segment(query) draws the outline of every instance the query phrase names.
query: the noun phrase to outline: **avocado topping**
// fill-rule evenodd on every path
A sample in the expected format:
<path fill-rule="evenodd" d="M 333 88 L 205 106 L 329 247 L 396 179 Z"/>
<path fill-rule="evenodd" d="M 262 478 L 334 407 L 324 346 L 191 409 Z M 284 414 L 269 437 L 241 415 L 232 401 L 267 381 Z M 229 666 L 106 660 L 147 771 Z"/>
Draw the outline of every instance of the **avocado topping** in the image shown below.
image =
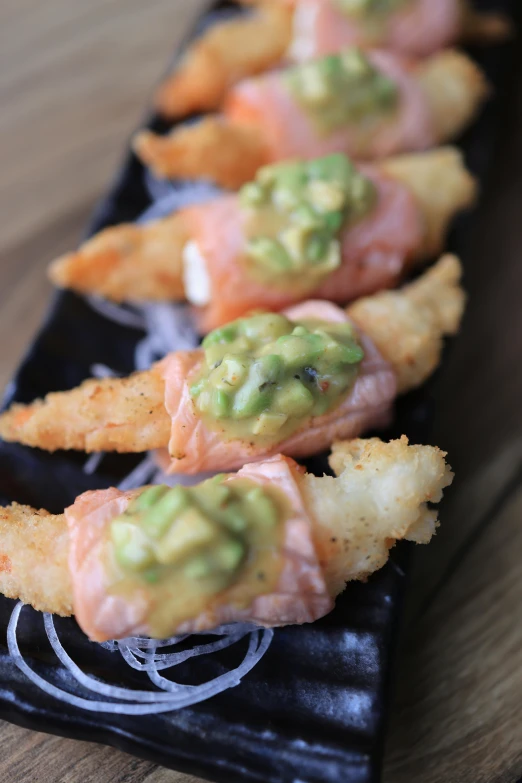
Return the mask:
<path fill-rule="evenodd" d="M 276 493 L 251 480 L 220 475 L 193 487 L 177 486 L 173 488 L 163 485 L 146 488 L 110 526 L 110 545 L 119 579 L 115 580 L 114 592 L 121 592 L 137 585 L 154 597 L 155 608 L 150 618 L 150 626 L 160 635 L 172 633 L 181 621 L 193 618 L 207 607 L 211 598 L 241 582 L 247 602 L 255 595 L 271 589 L 278 575 L 278 550 L 285 513 L 281 500 Z M 262 568 L 267 577 L 262 585 L 250 573 L 256 568 Z"/>
<path fill-rule="evenodd" d="M 203 342 L 204 360 L 192 381 L 190 392 L 196 409 L 215 429 L 217 425 L 225 435 L 270 443 L 280 442 L 301 426 L 306 419 L 324 414 L 333 408 L 351 389 L 356 379 L 364 354 L 351 324 L 316 321 L 294 323 L 281 314 L 266 313 L 238 320 L 209 334 Z"/>
<path fill-rule="evenodd" d="M 352 124 L 359 124 L 366 133 L 382 122 L 398 106 L 399 92 L 396 84 L 377 70 L 361 49 L 352 47 L 338 54 L 326 56 L 314 61 L 290 69 L 287 76 L 287 85 L 292 94 L 308 115 L 319 134 L 327 135 Z"/>
<path fill-rule="evenodd" d="M 312 289 L 341 265 L 341 244 L 338 238 L 341 230 L 361 219 L 373 208 L 377 197 L 376 189 L 372 181 L 357 171 L 351 161 L 343 154 L 334 154 L 309 162 L 287 162 L 264 167 L 258 173 L 255 181 L 244 186 L 240 193 L 241 204 L 245 212 L 245 232 L 247 236 L 246 261 L 252 273 L 274 285 L 296 288 L 302 293 Z"/>

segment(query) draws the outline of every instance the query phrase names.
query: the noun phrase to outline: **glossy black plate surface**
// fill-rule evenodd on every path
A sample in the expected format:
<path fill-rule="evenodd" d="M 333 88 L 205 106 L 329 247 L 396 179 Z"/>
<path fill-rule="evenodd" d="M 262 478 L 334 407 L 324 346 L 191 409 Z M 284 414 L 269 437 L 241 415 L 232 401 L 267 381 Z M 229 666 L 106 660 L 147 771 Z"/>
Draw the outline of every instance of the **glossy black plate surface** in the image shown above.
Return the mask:
<path fill-rule="evenodd" d="M 365 585 L 350 585 L 330 616 L 312 626 L 278 630 L 267 654 L 241 685 L 195 707 L 163 715 L 140 718 L 90 713 L 58 702 L 33 686 L 12 663 L 6 648 L 6 628 L 15 602 L 0 598 L 0 717 L 39 730 L 107 743 L 158 763 L 220 781 L 307 781 L 321 783 L 365 783 L 379 779 L 393 642 L 400 612 L 407 547 L 398 547 L 391 562 Z M 6 401 L 29 401 L 52 390 L 73 387 L 90 374 L 93 363 L 102 363 L 123 374 L 133 369 L 133 349 L 142 335 L 138 330 L 116 325 L 95 312 L 90 305 L 70 293 L 56 294 L 49 315 L 10 387 Z M 116 484 L 136 463 L 133 457 L 105 457 L 95 476 L 83 473 L 84 456 L 65 453 L 50 455 L 9 444 L 0 444 L 0 497 L 2 502 L 17 501 L 59 512 L 85 489 Z M 473 52 L 496 88 L 496 96 L 472 130 L 461 140 L 471 169 L 484 180 L 494 152 L 495 132 L 506 106 L 511 45 Z M 150 203 L 142 168 L 133 156 L 128 156 L 110 193 L 98 209 L 88 232 L 138 216 Z M 143 688 L 142 676 L 128 669 L 120 657 L 86 641 L 73 620 L 57 623 L 70 655 L 87 671 L 115 684 Z M 18 634 L 22 651 L 51 682 L 67 682 L 66 675 L 48 645 L 39 614 L 25 608 Z M 394 434 L 406 432 L 413 441 L 430 441 L 431 410 L 436 398 L 436 382 L 425 389 L 400 401 Z M 191 682 L 214 675 L 233 664 L 238 653 L 234 650 L 183 664 L 182 676 Z M 457 221 L 450 246 L 466 260 L 466 237 L 473 228 L 473 214 Z M 479 3 L 482 7 L 521 11 L 517 0 Z M 218 3 L 218 14 L 233 12 L 234 3 Z M 153 117 L 148 124 L 162 130 L 162 122 Z"/>

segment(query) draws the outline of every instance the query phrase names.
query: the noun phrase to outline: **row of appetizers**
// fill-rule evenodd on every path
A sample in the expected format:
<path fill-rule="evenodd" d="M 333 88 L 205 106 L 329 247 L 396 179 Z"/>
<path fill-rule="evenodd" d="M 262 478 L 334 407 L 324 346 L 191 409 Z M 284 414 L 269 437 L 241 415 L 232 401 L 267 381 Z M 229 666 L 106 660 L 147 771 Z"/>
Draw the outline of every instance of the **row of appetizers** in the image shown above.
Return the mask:
<path fill-rule="evenodd" d="M 157 486 L 124 492 L 114 489 L 85 493 L 60 516 L 13 504 L 0 515 L 1 590 L 42 610 L 75 615 L 89 638 L 100 641 L 138 633 L 161 637 L 244 619 L 268 626 L 312 621 L 327 613 L 348 580 L 365 578 L 386 561 L 389 548 L 400 538 L 427 543 L 435 531 L 438 516 L 427 504 L 437 503 L 452 476 L 439 449 L 400 442 L 348 440 L 391 421 L 394 397 L 422 384 L 439 365 L 444 336 L 457 333 L 465 304 L 459 260 L 447 255 L 414 281 L 392 292 L 408 272 L 441 252 L 452 217 L 473 203 L 477 187 L 456 148 L 427 150 L 458 135 L 478 112 L 488 92 L 485 77 L 465 54 L 442 48 L 465 38 L 497 39 L 509 32 L 506 19 L 478 14 L 459 0 L 264 0 L 248 15 L 216 25 L 198 39 L 158 91 L 158 107 L 165 116 L 185 116 L 189 111 L 222 109 L 222 113 L 174 129 L 167 137 L 141 131 L 134 149 L 158 176 L 209 179 L 230 192 L 145 225 L 120 225 L 105 230 L 51 266 L 50 277 L 60 286 L 117 300 L 191 301 L 204 341 L 197 350 L 173 352 L 146 371 L 121 379 L 88 380 L 76 389 L 51 394 L 28 405 L 14 405 L 0 417 L 1 437 L 43 449 L 133 452 L 154 450 L 165 471 L 179 474 L 239 470 L 190 487 Z M 338 478 L 307 475 L 294 461 L 332 447 L 331 467 Z"/>

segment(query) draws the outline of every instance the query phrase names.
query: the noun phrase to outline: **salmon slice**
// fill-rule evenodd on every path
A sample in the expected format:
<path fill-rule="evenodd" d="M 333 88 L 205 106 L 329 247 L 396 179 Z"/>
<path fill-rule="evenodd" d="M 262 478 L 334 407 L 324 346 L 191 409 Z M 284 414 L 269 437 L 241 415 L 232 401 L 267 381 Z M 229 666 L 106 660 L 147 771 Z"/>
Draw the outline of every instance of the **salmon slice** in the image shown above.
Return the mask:
<path fill-rule="evenodd" d="M 203 305 L 196 310 L 199 328 L 204 334 L 243 315 L 256 307 L 277 311 L 311 296 L 342 303 L 371 292 L 396 285 L 408 264 L 423 245 L 424 229 L 423 216 L 411 191 L 397 179 L 388 178 L 369 167 L 362 171 L 375 183 L 378 195 L 377 205 L 365 218 L 344 230 L 341 236 L 342 265 L 316 288 L 299 290 L 298 286 L 282 288 L 254 279 L 245 264 L 244 249 L 247 241 L 244 228 L 245 215 L 236 196 L 225 197 L 212 203 L 185 210 L 185 223 L 192 238 L 185 252 L 185 288 L 187 296 L 193 303 Z"/>
<path fill-rule="evenodd" d="M 227 601 L 226 592 L 216 598 L 204 613 L 171 629 L 172 634 L 200 631 L 233 621 L 250 621 L 262 625 L 281 625 L 312 622 L 333 609 L 333 600 L 328 592 L 312 539 L 312 526 L 296 478 L 301 474 L 297 464 L 279 455 L 267 462 L 248 466 L 238 472 L 237 477 L 247 478 L 261 486 L 277 487 L 283 492 L 290 505 L 290 512 L 285 522 L 282 547 L 283 557 L 282 568 L 275 592 L 257 596 L 248 608 L 240 609 Z M 98 642 L 134 635 L 152 635 L 147 620 L 151 613 L 153 599 L 145 584 L 142 589 L 136 587 L 131 596 L 116 594 L 112 588 L 111 577 L 106 565 L 106 552 L 110 522 L 124 511 L 137 493 L 110 489 L 84 493 L 65 513 L 70 538 L 69 570 L 73 577 L 73 602 L 76 619 L 89 638 Z M 226 480 L 234 482 L 235 475 Z"/>
<path fill-rule="evenodd" d="M 322 416 L 306 419 L 297 431 L 287 439 L 272 446 L 262 446 L 248 440 L 226 438 L 226 428 L 210 429 L 198 414 L 190 394 L 191 379 L 202 365 L 202 350 L 171 354 L 158 364 L 165 382 L 165 407 L 171 418 L 171 432 L 168 448 L 172 460 L 167 472 L 192 474 L 210 470 L 233 470 L 250 461 L 264 459 L 281 451 L 292 457 L 299 457 L 325 450 L 337 438 L 351 438 L 372 427 L 384 426 L 389 421 L 393 401 L 396 395 L 397 383 L 393 369 L 382 357 L 369 338 L 362 334 L 361 341 L 365 354 L 359 374 L 351 391 L 337 407 Z M 285 311 L 288 318 L 297 321 L 311 318 L 335 323 L 350 321 L 343 310 L 330 303 L 319 301 L 309 301 Z"/>
<path fill-rule="evenodd" d="M 370 159 L 379 158 L 405 151 L 425 150 L 436 144 L 434 124 L 429 105 L 421 88 L 415 78 L 414 64 L 389 52 L 373 51 L 368 53 L 369 61 L 383 75 L 389 78 L 397 85 L 399 92 L 399 109 L 370 132 L 364 126 L 351 124 L 341 129 L 325 135 L 318 134 L 305 110 L 301 108 L 286 86 L 284 73 L 277 71 L 258 78 L 243 81 L 230 91 L 224 106 L 224 112 L 231 122 L 245 127 L 249 126 L 261 128 L 268 153 L 272 162 L 294 157 L 309 159 L 341 151 L 345 152 L 359 159 Z"/>
<path fill-rule="evenodd" d="M 242 589 L 241 580 L 212 598 L 204 611 L 171 631 L 203 630 L 232 620 L 249 620 L 265 626 L 310 622 L 332 610 L 334 597 L 343 591 L 347 581 L 366 578 L 386 563 L 390 549 L 399 538 L 427 544 L 438 526 L 437 511 L 427 504 L 438 503 L 453 477 L 441 451 L 428 446 L 410 446 L 405 437 L 387 444 L 375 439 L 335 443 L 330 462 L 336 477 L 309 475 L 289 458 L 278 455 L 261 464 L 245 466 L 238 474 L 264 487 L 277 489 L 288 499 L 288 511 L 282 532 L 281 569 L 276 580 L 255 596 L 245 609 L 234 604 L 234 596 Z M 126 492 L 114 489 L 86 492 L 60 516 L 16 504 L 0 510 L 0 593 L 27 602 L 39 610 L 68 616 L 74 613 L 83 630 L 95 641 L 146 633 L 152 605 L 150 593 L 136 586 L 125 594 L 116 595 L 107 566 L 112 554 L 107 548 L 110 524 L 144 488 Z M 232 475 L 225 480 L 234 481 L 238 476 Z"/>
<path fill-rule="evenodd" d="M 294 14 L 293 40 L 290 50 L 290 56 L 293 60 L 301 62 L 320 56 L 335 53 L 346 46 L 357 45 L 381 47 L 413 56 L 427 56 L 457 41 L 459 37 L 461 26 L 461 10 L 456 0 L 420 0 L 408 3 L 387 16 L 381 24 L 372 26 L 354 17 L 342 12 L 333 0 L 298 0 Z"/>

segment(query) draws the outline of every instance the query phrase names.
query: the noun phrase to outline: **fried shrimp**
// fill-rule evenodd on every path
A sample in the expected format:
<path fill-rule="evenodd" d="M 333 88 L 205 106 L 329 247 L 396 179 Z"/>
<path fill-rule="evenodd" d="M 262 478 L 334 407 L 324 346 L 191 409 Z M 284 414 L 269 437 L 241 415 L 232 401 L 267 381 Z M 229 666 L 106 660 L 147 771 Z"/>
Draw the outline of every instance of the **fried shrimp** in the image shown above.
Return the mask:
<path fill-rule="evenodd" d="M 372 160 L 406 152 L 421 151 L 444 143 L 461 133 L 474 118 L 488 95 L 488 85 L 480 69 L 464 53 L 448 50 L 413 65 L 388 52 L 369 52 L 367 56 L 379 73 L 396 85 L 399 97 L 398 109 L 368 130 L 367 118 L 348 120 L 331 132 L 320 132 L 288 87 L 285 71 L 279 71 L 240 83 L 228 95 L 223 115 L 210 116 L 198 123 L 177 128 L 164 137 L 147 130 L 139 132 L 134 141 L 135 151 L 159 178 L 209 179 L 226 188 L 234 189 L 254 178 L 260 166 L 290 158 L 310 159 L 334 152 L 341 152 L 362 160 Z"/>
<path fill-rule="evenodd" d="M 270 626 L 311 621 L 331 610 L 334 599 L 350 580 L 364 580 L 387 562 L 389 551 L 399 539 L 427 544 L 438 526 L 437 511 L 427 505 L 440 502 L 444 489 L 451 484 L 453 476 L 442 451 L 431 446 L 409 446 L 405 437 L 386 444 L 377 439 L 335 443 L 330 461 L 337 478 L 325 476 L 320 478 L 304 473 L 293 461 L 278 455 L 266 463 L 244 468 L 236 477 L 255 481 L 262 491 L 275 487 L 287 496 L 293 510 L 291 530 L 286 523 L 285 569 L 274 586 L 258 587 L 259 594 L 246 610 L 246 617 Z M 113 489 L 84 493 L 64 514 L 53 515 L 16 504 L 0 509 L 0 592 L 11 598 L 18 598 L 39 610 L 66 616 L 74 614 L 85 632 L 96 640 L 115 638 L 143 629 L 154 604 L 143 610 L 144 594 L 141 587 L 137 606 L 132 588 L 122 597 L 110 597 L 110 577 L 106 565 L 110 539 L 105 533 L 115 518 L 148 488 L 123 493 Z M 221 620 L 245 619 L 245 609 L 234 605 L 234 592 L 230 589 L 217 595 L 199 618 L 189 617 L 189 628 L 211 628 Z M 247 583 L 248 574 L 239 568 L 236 577 L 238 588 Z M 166 591 L 161 599 L 174 614 L 177 607 Z M 299 539 L 287 537 L 299 527 Z M 173 509 L 171 522 L 175 530 L 176 513 Z M 291 606 L 282 596 L 291 593 Z M 223 477 L 225 484 L 236 476 Z"/>
<path fill-rule="evenodd" d="M 49 268 L 49 277 L 55 285 L 70 288 L 78 292 L 97 294 L 116 301 L 131 300 L 165 300 L 178 301 L 184 298 L 182 275 L 182 251 L 189 237 L 181 214 L 174 214 L 165 218 L 143 225 L 125 224 L 105 229 L 82 245 L 77 252 L 67 254 L 55 260 Z"/>
<path fill-rule="evenodd" d="M 202 350 L 173 353 L 149 370 L 121 379 L 89 380 L 76 389 L 53 393 L 28 405 L 16 404 L 0 416 L 0 435 L 4 440 L 18 442 L 52 451 L 58 449 L 133 452 L 169 446 L 172 472 L 199 472 L 203 470 L 228 469 L 285 450 L 289 455 L 302 456 L 317 452 L 338 438 L 355 437 L 365 429 L 387 423 L 397 387 L 402 392 L 420 385 L 428 378 L 440 361 L 444 336 L 457 332 L 464 308 L 465 296 L 459 282 L 462 267 L 454 256 L 445 256 L 430 270 L 413 283 L 397 291 L 382 293 L 356 302 L 345 311 L 361 331 L 365 355 L 358 378 L 348 397 L 332 411 L 312 419 L 306 418 L 295 433 L 271 445 L 257 444 L 253 438 L 231 440 L 223 439 L 220 431 L 208 430 L 196 414 L 187 379 L 202 360 Z M 308 302 L 287 311 L 289 318 L 302 319 L 317 318 L 326 322 L 343 322 L 348 319 L 343 310 L 325 302 Z"/>
<path fill-rule="evenodd" d="M 118 302 L 127 300 L 148 301 L 175 301 L 190 297 L 190 291 L 185 291 L 184 276 L 187 263 L 183 258 L 188 241 L 198 242 L 195 214 L 212 234 L 213 244 L 223 261 L 223 272 L 228 284 L 212 286 L 211 298 L 218 301 L 232 295 L 240 315 L 241 299 L 230 289 L 233 270 L 237 267 L 243 293 L 249 281 L 244 280 L 245 272 L 233 240 L 234 228 L 231 224 L 223 225 L 219 236 L 209 224 L 216 208 L 203 204 L 142 226 L 126 224 L 105 229 L 82 245 L 78 251 L 63 256 L 52 263 L 49 270 L 49 278 L 56 285 L 82 293 L 97 294 Z M 439 253 L 443 247 L 450 222 L 459 211 L 473 205 L 478 186 L 465 166 L 461 154 L 457 149 L 448 147 L 425 153 L 400 156 L 386 160 L 375 166 L 375 176 L 386 177 L 403 185 L 413 197 L 412 217 L 404 205 L 399 208 L 391 223 L 403 242 L 409 231 L 408 224 L 412 222 L 415 241 L 404 265 L 409 267 Z M 335 301 L 348 301 L 356 296 L 396 283 L 395 271 L 389 279 L 385 276 L 366 284 L 365 288 L 341 285 L 338 279 L 334 285 Z M 373 234 L 376 244 L 382 249 L 379 225 L 392 241 L 389 225 L 391 219 L 391 205 L 369 216 L 373 226 L 368 225 L 368 246 L 371 253 Z M 363 248 L 354 256 L 352 251 L 343 253 L 343 264 L 360 264 L 368 250 Z M 272 307 L 274 303 L 268 300 L 261 289 L 247 307 Z M 233 212 L 236 222 L 241 220 L 241 212 Z M 200 295 L 203 282 L 198 278 L 196 282 Z M 352 244 L 351 233 L 348 229 L 345 239 Z M 419 217 L 422 225 L 420 236 L 417 227 Z M 232 311 L 224 321 L 237 316 Z M 207 259 L 207 267 L 214 257 L 212 253 Z M 396 253 L 400 244 L 395 242 L 393 248 Z M 226 308 L 224 301 L 221 309 L 225 314 Z"/>
<path fill-rule="evenodd" d="M 414 282 L 398 291 L 386 291 L 373 296 L 360 299 L 348 308 L 348 313 L 364 332 L 370 334 L 373 341 L 381 353 L 392 365 L 396 374 L 398 393 L 404 393 L 422 384 L 435 370 L 440 363 L 444 336 L 454 335 L 458 332 L 464 311 L 466 298 L 460 283 L 463 270 L 459 261 L 454 255 L 447 255 Z"/>
<path fill-rule="evenodd" d="M 173 73 L 159 87 L 155 101 L 156 107 L 161 114 L 174 118 L 196 112 L 214 110 L 219 107 L 231 86 L 246 77 L 256 75 L 277 65 L 283 58 L 291 38 L 292 15 L 289 9 L 274 3 L 265 3 L 253 14 L 239 17 L 213 26 L 192 44 Z"/>

